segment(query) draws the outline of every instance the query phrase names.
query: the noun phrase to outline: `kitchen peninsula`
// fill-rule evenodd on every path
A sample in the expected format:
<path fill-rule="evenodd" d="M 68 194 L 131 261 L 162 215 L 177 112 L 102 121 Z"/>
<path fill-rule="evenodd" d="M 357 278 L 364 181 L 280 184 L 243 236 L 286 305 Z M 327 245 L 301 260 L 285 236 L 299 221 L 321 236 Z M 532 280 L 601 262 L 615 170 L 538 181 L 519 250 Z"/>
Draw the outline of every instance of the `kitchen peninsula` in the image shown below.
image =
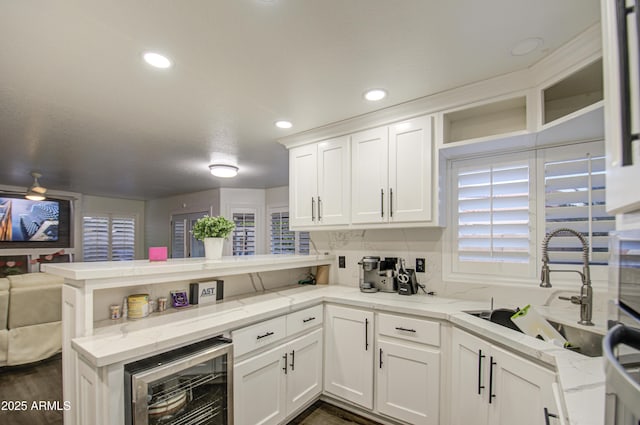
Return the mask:
<path fill-rule="evenodd" d="M 104 327 L 103 332 L 107 332 L 114 324 L 100 320 L 96 307 L 99 298 L 110 297 L 111 302 L 121 302 L 123 289 L 128 294 L 143 290 L 152 293 L 157 290 L 164 294 L 173 289 L 187 289 L 189 283 L 205 280 L 212 280 L 221 277 L 310 267 L 330 264 L 334 257 L 329 255 L 258 255 L 250 256 L 225 257 L 221 260 L 206 260 L 197 258 L 173 259 L 161 262 L 151 262 L 146 260 L 115 262 L 72 263 L 48 264 L 43 268 L 45 272 L 64 277 L 62 314 L 63 330 L 62 353 L 63 361 L 63 398 L 72 402 L 72 409 L 65 412 L 64 424 L 99 423 L 85 420 L 88 407 L 79 400 L 82 381 L 80 370 L 84 364 L 72 346 L 73 339 L 94 334 L 99 327 Z M 148 327 L 153 325 L 156 318 L 147 318 L 138 322 L 129 321 L 128 325 L 135 327 Z M 183 335 L 168 344 L 175 346 L 190 340 Z M 175 309 L 170 309 L 163 320 L 178 321 L 174 316 Z M 192 309 L 188 312 L 192 314 L 198 309 Z"/>
<path fill-rule="evenodd" d="M 281 409 L 279 422 L 285 423 L 313 401 L 321 397 L 362 414 L 371 414 L 375 419 L 395 423 L 400 416 L 385 413 L 383 400 L 377 395 L 375 408 L 370 408 L 344 399 L 329 387 L 332 377 L 327 356 L 332 356 L 331 333 L 338 313 L 346 312 L 370 315 L 363 334 L 354 335 L 353 341 L 365 340 L 368 344 L 366 355 L 356 353 L 360 362 L 369 355 L 372 360 L 384 346 L 395 341 L 430 354 L 435 361 L 428 364 L 430 388 L 428 408 L 419 423 L 436 424 L 458 423 L 460 419 L 453 405 L 458 384 L 455 369 L 459 367 L 456 344 L 460 335 L 482 340 L 492 350 L 492 355 L 507 356 L 516 371 L 531 370 L 546 380 L 552 388 L 542 387 L 540 395 L 498 393 L 493 404 L 506 412 L 508 403 L 522 403 L 530 409 L 526 413 L 541 417 L 543 408 L 572 424 L 599 424 L 603 416 L 604 382 L 601 358 L 589 358 L 467 314 L 465 311 L 486 308 L 485 303 L 423 295 L 407 297 L 392 293 L 363 294 L 355 287 L 336 285 L 286 288 L 231 298 L 221 303 L 109 326 L 95 327 L 91 320 L 92 293 L 112 285 L 132 287 L 153 281 L 154 274 L 160 282 L 210 278 L 241 273 L 332 264 L 333 256 L 277 257 L 266 256 L 248 260 L 225 259 L 218 263 L 199 260 L 150 264 L 143 262 L 119 265 L 127 270 L 116 271 L 118 264 L 107 266 L 82 264 L 56 265 L 46 271 L 65 275 L 64 315 L 65 343 L 64 353 L 65 399 L 73 400 L 72 419 L 64 423 L 124 424 L 123 365 L 216 335 L 231 336 L 234 344 L 236 368 L 234 375 L 236 424 L 245 422 L 237 416 L 243 400 L 242 373 L 254 359 L 278 350 L 313 333 L 319 343 L 320 365 L 324 356 L 324 386 L 322 374 L 316 389 L 302 406 L 293 410 Z M 259 341 L 260 346 L 247 346 L 244 336 L 250 329 L 274 325 L 277 330 L 281 322 L 282 332 Z M 395 331 L 386 324 L 394 322 L 414 325 L 415 334 Z M 307 328 L 294 330 L 290 320 L 299 317 L 314 318 Z M 574 324 L 575 314 L 561 315 L 553 318 Z M 265 404 L 273 391 L 267 388 L 262 392 Z M 376 391 L 380 392 L 382 375 L 376 375 Z M 371 378 L 384 368 L 376 366 L 370 370 Z M 341 346 L 340 355 L 350 353 L 349 347 Z M 281 369 L 281 360 L 276 360 L 277 371 Z M 515 378 L 510 373 L 504 372 L 501 376 Z M 545 314 L 555 315 L 559 312 L 547 310 Z M 83 298 L 91 302 L 81 305 Z M 372 384 L 370 398 L 374 400 Z"/>

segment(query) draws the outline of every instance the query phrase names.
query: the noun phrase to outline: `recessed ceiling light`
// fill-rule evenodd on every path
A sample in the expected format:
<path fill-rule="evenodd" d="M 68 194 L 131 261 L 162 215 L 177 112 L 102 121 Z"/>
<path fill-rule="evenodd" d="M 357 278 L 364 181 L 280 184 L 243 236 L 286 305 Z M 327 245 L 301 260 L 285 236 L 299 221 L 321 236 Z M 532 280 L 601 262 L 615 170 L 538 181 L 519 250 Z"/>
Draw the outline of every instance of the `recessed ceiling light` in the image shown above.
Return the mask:
<path fill-rule="evenodd" d="M 152 52 L 145 52 L 143 55 L 143 59 L 150 65 L 154 67 L 159 68 L 165 69 L 172 66 L 172 62 L 165 56 L 158 53 Z"/>
<path fill-rule="evenodd" d="M 387 93 L 384 89 L 372 89 L 367 91 L 366 91 L 364 95 L 364 98 L 369 101 L 378 101 L 386 97 Z"/>
<path fill-rule="evenodd" d="M 527 38 L 517 43 L 511 50 L 511 55 L 516 56 L 522 56 L 531 53 L 540 47 L 543 43 L 543 38 Z"/>
<path fill-rule="evenodd" d="M 226 164 L 210 164 L 209 167 L 211 174 L 218 177 L 226 178 L 230 178 L 235 177 L 238 173 L 239 168 L 237 166 Z"/>
<path fill-rule="evenodd" d="M 289 121 L 283 120 L 279 120 L 274 123 L 275 126 L 282 129 L 288 129 L 292 127 L 292 123 Z"/>

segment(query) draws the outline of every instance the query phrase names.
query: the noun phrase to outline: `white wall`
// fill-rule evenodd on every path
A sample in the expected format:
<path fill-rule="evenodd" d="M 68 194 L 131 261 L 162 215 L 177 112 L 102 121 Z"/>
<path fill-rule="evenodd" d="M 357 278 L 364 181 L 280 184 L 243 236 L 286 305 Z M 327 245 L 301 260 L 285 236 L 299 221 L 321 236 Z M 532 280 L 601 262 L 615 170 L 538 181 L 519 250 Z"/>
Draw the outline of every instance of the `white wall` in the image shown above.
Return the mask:
<path fill-rule="evenodd" d="M 177 214 L 182 214 L 206 211 L 210 215 L 215 216 L 220 214 L 220 189 L 212 189 L 205 191 L 197 192 L 152 200 L 146 202 L 145 252 L 151 246 L 165 246 L 170 247 L 171 241 L 171 228 L 170 224 L 171 216 Z"/>

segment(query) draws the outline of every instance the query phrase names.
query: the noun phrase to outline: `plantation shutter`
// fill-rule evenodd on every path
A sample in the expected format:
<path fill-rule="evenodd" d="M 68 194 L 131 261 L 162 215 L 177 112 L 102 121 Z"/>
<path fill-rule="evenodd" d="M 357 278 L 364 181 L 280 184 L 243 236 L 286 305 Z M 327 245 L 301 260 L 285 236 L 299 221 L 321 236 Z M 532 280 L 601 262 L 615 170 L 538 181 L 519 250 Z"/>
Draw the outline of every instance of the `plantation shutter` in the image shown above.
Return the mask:
<path fill-rule="evenodd" d="M 591 264 L 608 264 L 608 233 L 615 229 L 615 217 L 607 214 L 605 206 L 605 158 L 601 146 L 594 154 L 584 153 L 587 147 L 581 146 L 578 152 L 567 155 L 567 148 L 563 151 L 555 150 L 545 156 L 544 167 L 545 202 L 545 228 L 546 234 L 558 228 L 570 228 L 581 233 L 589 243 L 591 250 Z M 577 237 L 571 235 L 565 236 L 561 234 L 552 238 L 549 244 L 549 262 L 556 263 L 582 264 L 582 246 Z M 562 155 L 561 159 L 554 159 L 554 151 L 557 155 Z"/>
<path fill-rule="evenodd" d="M 87 216 L 83 217 L 83 261 L 89 262 L 98 261 L 112 261 L 133 260 L 135 257 L 135 217 L 111 217 L 109 214 L 104 216 Z"/>
<path fill-rule="evenodd" d="M 256 235 L 255 216 L 255 212 L 233 212 L 233 220 L 236 226 L 232 235 L 232 253 L 234 256 L 247 255 L 255 255 Z"/>
<path fill-rule="evenodd" d="M 135 258 L 135 218 L 112 218 L 111 223 L 111 260 L 115 261 L 132 260 Z"/>
<path fill-rule="evenodd" d="M 83 261 L 89 262 L 92 261 L 109 261 L 109 217 L 104 217 L 88 216 L 83 218 Z"/>
<path fill-rule="evenodd" d="M 455 177 L 457 197 L 457 257 L 459 263 L 469 262 L 494 263 L 529 263 L 530 246 L 529 161 L 525 159 L 499 164 L 485 159 L 458 168 Z"/>
<path fill-rule="evenodd" d="M 289 211 L 275 211 L 270 213 L 270 250 L 272 254 L 301 254 L 308 255 L 310 240 L 309 232 L 297 232 L 289 230 Z"/>
<path fill-rule="evenodd" d="M 185 248 L 186 242 L 185 243 L 186 233 L 185 235 L 187 219 L 179 219 L 173 218 L 172 223 L 172 245 L 171 250 L 172 258 L 186 258 Z"/>
<path fill-rule="evenodd" d="M 289 212 L 272 212 L 270 220 L 271 238 L 271 254 L 295 254 L 296 249 L 296 236 L 294 231 L 289 230 Z"/>
<path fill-rule="evenodd" d="M 310 242 L 310 233 L 308 232 L 296 232 L 297 238 L 297 248 L 298 248 L 297 252 L 298 254 L 307 255 L 309 254 Z"/>

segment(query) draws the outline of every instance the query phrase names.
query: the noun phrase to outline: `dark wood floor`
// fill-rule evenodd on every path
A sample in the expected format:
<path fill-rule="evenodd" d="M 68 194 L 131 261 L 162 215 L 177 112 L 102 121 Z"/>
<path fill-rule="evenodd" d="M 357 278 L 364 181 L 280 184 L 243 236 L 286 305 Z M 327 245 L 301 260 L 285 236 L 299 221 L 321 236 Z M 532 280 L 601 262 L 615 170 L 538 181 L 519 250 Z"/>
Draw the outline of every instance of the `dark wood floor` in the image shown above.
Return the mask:
<path fill-rule="evenodd" d="M 366 425 L 379 425 L 378 423 L 359 416 L 329 404 L 321 401 L 318 401 L 308 408 L 293 420 L 288 423 L 288 425 L 343 425 L 347 424 Z"/>
<path fill-rule="evenodd" d="M 59 354 L 41 362 L 22 366 L 0 367 L 0 424 L 7 425 L 59 425 L 63 424 L 62 375 L 61 357 Z"/>

